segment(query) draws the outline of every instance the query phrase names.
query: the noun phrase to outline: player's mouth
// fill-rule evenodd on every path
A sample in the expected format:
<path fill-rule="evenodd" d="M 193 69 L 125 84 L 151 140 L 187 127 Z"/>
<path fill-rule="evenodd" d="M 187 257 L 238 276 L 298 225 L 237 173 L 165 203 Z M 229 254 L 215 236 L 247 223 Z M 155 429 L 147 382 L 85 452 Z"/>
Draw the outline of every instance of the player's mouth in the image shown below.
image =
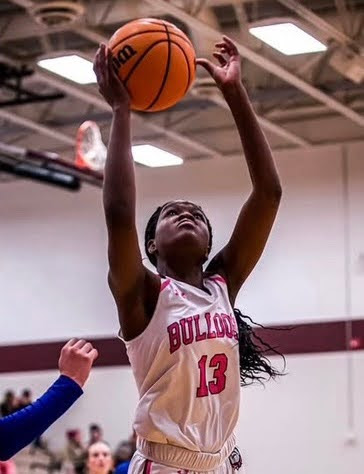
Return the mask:
<path fill-rule="evenodd" d="M 192 220 L 188 219 L 184 219 L 178 223 L 177 226 L 178 227 L 195 228 L 196 226 L 196 225 Z"/>

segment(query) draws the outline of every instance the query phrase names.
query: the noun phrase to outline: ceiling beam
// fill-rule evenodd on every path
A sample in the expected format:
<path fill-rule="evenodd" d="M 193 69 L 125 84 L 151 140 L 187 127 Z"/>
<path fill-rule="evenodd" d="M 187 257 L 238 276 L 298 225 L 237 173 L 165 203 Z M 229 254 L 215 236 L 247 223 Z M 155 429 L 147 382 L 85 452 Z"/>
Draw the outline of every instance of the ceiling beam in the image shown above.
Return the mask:
<path fill-rule="evenodd" d="M 36 69 L 36 78 L 82 101 L 95 106 L 100 109 L 109 112 L 111 117 L 111 108 L 102 98 L 97 96 L 94 94 L 63 80 L 52 74 L 46 73 L 38 67 Z M 146 119 L 140 114 L 132 114 L 137 116 L 137 120 L 148 130 L 152 131 L 163 137 L 167 137 L 184 147 L 188 147 L 202 155 L 222 156 L 217 151 L 201 143 L 191 139 L 175 131 L 163 127 L 154 123 L 150 120 Z"/>
<path fill-rule="evenodd" d="M 285 139 L 289 142 L 297 146 L 309 146 L 309 143 L 300 137 L 288 131 L 284 128 L 271 122 L 267 118 L 257 117 L 263 127 L 275 134 Z M 77 29 L 77 33 L 88 38 L 89 39 L 93 40 L 93 33 L 88 30 L 89 29 L 83 28 L 81 29 Z M 102 42 L 107 43 L 108 39 L 99 35 L 97 37 L 97 43 Z M 215 103 L 220 106 L 223 104 L 219 101 L 215 102 Z M 148 122 L 152 128 L 153 127 L 153 123 Z M 223 107 L 225 108 L 225 101 Z M 91 60 L 93 58 L 88 58 Z"/>
<path fill-rule="evenodd" d="M 42 80 L 84 101 L 104 110 L 110 110 L 108 105 L 100 98 L 68 83 L 44 72 L 38 69 L 38 77 Z M 143 123 L 152 130 L 159 134 L 169 137 L 175 141 L 191 147 L 204 154 L 217 154 L 217 152 L 202 144 L 196 142 L 176 132 L 165 129 L 159 125 L 153 123 L 149 120 L 142 119 Z M 308 142 L 302 138 L 294 134 L 282 127 L 269 121 L 267 118 L 259 117 L 260 122 L 263 127 L 273 133 L 283 138 L 296 146 L 309 146 Z M 107 41 L 107 38 L 97 32 L 85 27 L 75 24 L 72 28 L 80 35 L 96 43 L 103 41 Z M 158 0 L 153 0 L 153 5 L 163 10 L 166 6 L 164 0 L 157 6 Z M 196 21 L 213 31 L 218 33 L 218 31 L 199 20 Z M 166 4 L 170 7 L 176 9 L 175 14 L 183 11 L 169 4 Z M 28 6 L 32 4 L 31 0 L 26 0 Z M 215 102 L 219 105 L 225 106 L 220 101 Z M 142 117 L 138 116 L 139 120 Z"/>
<path fill-rule="evenodd" d="M 307 8 L 296 0 L 276 0 L 280 3 L 289 9 L 293 11 L 302 18 L 311 24 L 316 27 L 322 32 L 329 38 L 336 40 L 340 44 L 348 46 L 349 45 L 353 46 L 358 47 L 355 43 L 352 38 L 351 38 L 343 32 L 339 30 L 329 23 L 324 20 L 316 14 Z"/>
<path fill-rule="evenodd" d="M 46 83 L 66 93 L 100 109 L 105 111 L 110 112 L 110 107 L 102 98 L 70 83 L 53 74 L 47 73 L 37 66 L 34 78 Z M 160 135 L 171 138 L 175 142 L 189 147 L 203 155 L 208 155 L 221 156 L 218 152 L 203 144 L 195 141 L 180 133 L 163 127 L 152 122 L 151 120 L 143 119 L 141 115 L 138 115 L 138 120 L 150 130 Z M 310 146 L 307 141 L 282 127 L 262 117 L 257 117 L 261 124 L 265 129 L 281 137 L 296 146 Z M 78 28 L 77 31 L 81 36 L 84 36 L 98 43 L 108 41 L 103 35 L 95 34 L 86 28 Z M 1 54 L 3 59 L 15 65 L 16 61 Z M 216 104 L 220 106 L 223 105 L 219 100 Z M 90 61 L 93 58 L 89 57 Z"/>
<path fill-rule="evenodd" d="M 58 131 L 40 124 L 34 121 L 8 111 L 4 109 L 0 109 L 0 116 L 8 121 L 16 124 L 45 136 L 53 139 L 70 146 L 75 147 L 75 138 L 62 133 Z"/>
<path fill-rule="evenodd" d="M 44 72 L 38 67 L 35 78 L 65 92 L 70 95 L 85 102 L 93 105 L 103 110 L 111 113 L 110 107 L 104 100 L 90 93 L 63 81 L 57 77 Z M 67 145 L 75 146 L 75 138 L 64 134 L 53 129 L 38 123 L 2 109 L 0 112 L 0 116 L 11 122 L 61 142 Z M 149 121 L 145 126 L 159 135 L 166 136 L 179 143 L 185 146 L 187 145 L 203 154 L 207 152 L 216 157 L 222 156 L 220 154 L 186 136 L 183 136 L 176 132 L 164 128 Z M 269 120 L 260 117 L 259 121 L 266 129 L 278 135 L 297 146 L 307 147 L 311 145 L 308 142 L 277 125 L 272 124 Z M 217 105 L 228 108 L 224 100 L 221 97 L 221 101 L 217 100 L 213 100 Z M 138 115 L 138 119 L 142 118 Z"/>
<path fill-rule="evenodd" d="M 33 6 L 33 2 L 30 0 L 11 0 L 12 3 L 24 8 L 24 9 L 31 8 Z"/>
<path fill-rule="evenodd" d="M 341 21 L 341 23 L 342 27 L 345 32 L 348 32 L 352 30 L 351 25 L 352 27 L 352 16 L 348 9 L 348 5 L 346 4 L 346 0 L 335 0 L 335 3 L 338 14 Z"/>
<path fill-rule="evenodd" d="M 270 73 L 291 84 L 316 100 L 324 104 L 350 120 L 364 129 L 364 117 L 351 109 L 337 100 L 318 89 L 281 66 L 244 45 L 235 41 L 240 54 L 252 62 Z M 175 16 L 186 23 L 192 28 L 211 36 L 215 40 L 223 33 L 187 13 L 183 10 L 164 0 L 144 0 L 149 4 L 153 3 L 155 6 L 164 7 L 165 11 Z"/>
<path fill-rule="evenodd" d="M 36 23 L 34 19 L 29 15 L 23 13 L 14 15 L 10 18 L 10 22 L 7 28 L 1 36 L 1 42 L 3 43 L 11 41 L 25 40 L 25 39 L 33 37 L 41 37 L 48 34 L 66 31 L 70 31 L 70 25 L 56 25 L 48 28 L 43 25 Z"/>
<path fill-rule="evenodd" d="M 71 136 L 61 133 L 55 130 L 15 114 L 0 108 L 0 117 L 1 117 L 8 121 L 16 124 L 27 129 L 32 130 L 40 134 L 56 140 L 68 146 L 75 147 L 75 138 Z M 364 141 L 359 139 L 349 140 L 350 141 L 341 140 L 328 143 L 311 144 L 309 147 L 310 150 L 318 150 L 328 146 L 350 145 L 355 144 L 363 144 Z M 224 155 L 224 158 L 241 158 L 241 152 L 231 153 L 233 154 Z M 288 146 L 282 145 L 274 148 L 275 151 L 282 151 L 287 149 Z"/>
<path fill-rule="evenodd" d="M 288 142 L 296 146 L 301 147 L 310 147 L 311 143 L 306 140 L 283 127 L 274 123 L 268 119 L 264 117 L 257 115 L 257 119 L 260 124 L 265 130 L 270 132 L 284 139 Z M 205 96 L 203 88 L 200 93 L 198 90 L 196 92 L 192 91 L 196 97 L 202 97 L 225 109 L 231 111 L 228 105 L 222 96 L 216 91 L 209 91 Z"/>
<path fill-rule="evenodd" d="M 335 140 L 328 142 L 322 142 L 313 144 L 307 149 L 303 152 L 320 151 L 329 147 L 355 146 L 359 145 L 364 146 L 364 139 L 343 139 L 341 140 Z M 276 155 L 280 152 L 292 152 L 292 148 L 290 148 L 284 145 L 280 146 L 279 145 L 273 148 Z M 225 159 L 241 159 L 241 151 L 233 152 L 225 155 Z"/>
<path fill-rule="evenodd" d="M 62 91 L 69 95 L 109 113 L 111 118 L 111 107 L 99 96 L 97 96 L 81 87 L 74 85 L 70 82 L 62 79 L 54 74 L 46 72 L 41 68 L 36 65 L 35 70 L 34 79 L 48 84 L 53 87 Z M 152 131 L 160 136 L 170 138 L 173 142 L 188 148 L 202 155 L 207 155 L 211 156 L 222 157 L 219 152 L 202 143 L 196 141 L 171 129 L 164 128 L 163 126 L 153 123 L 151 119 L 146 119 L 140 114 L 132 114 L 137 118 L 138 122 L 148 130 Z M 13 65 L 18 65 L 17 61 L 3 54 L 0 54 L 1 59 Z"/>
<path fill-rule="evenodd" d="M 89 19 L 86 13 L 86 18 L 81 20 L 75 24 L 71 23 L 46 27 L 46 26 L 36 23 L 34 19 L 29 15 L 22 13 L 13 15 L 11 19 L 11 27 L 7 28 L 1 38 L 2 42 L 25 39 L 31 37 L 35 37 L 42 36 L 46 34 L 61 32 L 70 31 L 76 26 L 81 28 L 92 23 L 93 18 L 100 18 L 111 0 L 97 0 L 92 3 L 92 12 Z M 133 0 L 131 1 L 126 0 L 116 2 L 114 7 L 110 10 L 107 16 L 103 19 L 102 24 L 105 25 L 118 23 L 119 20 L 126 21 L 129 19 L 134 19 L 139 17 L 146 16 L 145 5 L 142 0 Z M 8 0 L 22 7 L 26 10 L 32 7 L 35 2 L 31 0 Z M 159 9 L 151 6 L 148 16 L 159 15 L 163 12 Z"/>
<path fill-rule="evenodd" d="M 101 109 L 110 111 L 110 107 L 104 100 L 73 85 L 57 78 L 55 75 L 42 72 L 38 66 L 38 77 L 42 80 L 71 95 L 88 103 L 96 106 Z M 171 139 L 175 142 L 188 147 L 203 155 L 221 156 L 217 151 L 201 143 L 195 141 L 175 131 L 167 129 L 148 120 L 139 115 L 138 116 L 139 122 L 154 132 Z M 79 25 L 73 25 L 72 28 L 81 35 L 97 43 L 101 41 L 107 42 L 108 38 L 103 37 Z M 31 0 L 11 0 L 14 4 L 18 1 L 22 2 L 22 1 L 26 2 L 26 6 L 22 5 L 25 9 L 31 7 L 33 3 Z M 136 1 L 133 6 L 137 5 Z"/>

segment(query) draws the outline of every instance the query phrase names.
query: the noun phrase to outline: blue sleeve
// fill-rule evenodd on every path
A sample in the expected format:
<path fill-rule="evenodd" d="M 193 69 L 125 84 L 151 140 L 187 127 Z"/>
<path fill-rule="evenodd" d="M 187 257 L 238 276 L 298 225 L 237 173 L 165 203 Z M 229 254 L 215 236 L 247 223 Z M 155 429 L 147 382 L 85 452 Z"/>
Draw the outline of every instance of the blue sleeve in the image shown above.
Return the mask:
<path fill-rule="evenodd" d="M 37 401 L 21 410 L 0 420 L 0 460 L 7 460 L 38 437 L 69 409 L 77 399 L 81 396 L 83 392 L 80 386 L 71 379 L 65 376 L 61 375 L 47 391 Z"/>
<path fill-rule="evenodd" d="M 122 463 L 118 465 L 114 472 L 114 474 L 127 474 L 129 469 L 130 461 L 125 461 L 127 462 L 122 462 Z"/>

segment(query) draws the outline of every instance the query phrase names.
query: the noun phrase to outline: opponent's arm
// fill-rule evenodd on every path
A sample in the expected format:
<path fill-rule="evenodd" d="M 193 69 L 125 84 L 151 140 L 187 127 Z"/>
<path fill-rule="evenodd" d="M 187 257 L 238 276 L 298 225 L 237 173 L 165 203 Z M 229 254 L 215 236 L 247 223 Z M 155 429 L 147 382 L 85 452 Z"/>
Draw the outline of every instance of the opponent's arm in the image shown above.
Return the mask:
<path fill-rule="evenodd" d="M 37 401 L 21 410 L 0 420 L 0 461 L 7 460 L 38 437 L 66 412 L 83 393 L 82 388 L 88 378 L 92 365 L 98 354 L 91 344 L 82 340 L 78 341 L 73 339 L 63 347 L 59 361 L 60 376 L 48 390 Z"/>
<path fill-rule="evenodd" d="M 112 108 L 113 116 L 104 175 L 103 200 L 108 233 L 109 284 L 118 306 L 120 323 L 125 338 L 132 338 L 139 334 L 146 325 L 146 319 L 143 309 L 143 298 L 145 287 L 151 283 L 158 286 L 157 277 L 143 267 L 141 253 L 139 247 L 136 226 L 136 192 L 134 166 L 131 145 L 131 130 L 130 103 L 127 91 L 113 68 L 111 51 L 105 45 L 101 45 L 96 55 L 94 67 L 98 82 L 100 92 Z M 130 308 L 134 309 L 132 317 L 126 318 L 130 314 Z"/>
<path fill-rule="evenodd" d="M 216 44 L 218 51 L 214 53 L 214 57 L 219 61 L 220 66 L 215 65 L 209 61 L 204 59 L 197 60 L 209 72 L 216 82 L 230 108 L 236 124 L 241 140 L 252 183 L 252 190 L 248 199 L 243 205 L 231 237 L 228 243 L 211 262 L 209 270 L 214 271 L 220 271 L 225 274 L 228 282 L 230 297 L 234 301 L 240 288 L 257 263 L 263 251 L 275 219 L 279 205 L 282 193 L 280 181 L 269 145 L 260 126 L 245 89 L 241 83 L 240 56 L 235 45 L 228 37 L 223 37 L 223 41 Z"/>

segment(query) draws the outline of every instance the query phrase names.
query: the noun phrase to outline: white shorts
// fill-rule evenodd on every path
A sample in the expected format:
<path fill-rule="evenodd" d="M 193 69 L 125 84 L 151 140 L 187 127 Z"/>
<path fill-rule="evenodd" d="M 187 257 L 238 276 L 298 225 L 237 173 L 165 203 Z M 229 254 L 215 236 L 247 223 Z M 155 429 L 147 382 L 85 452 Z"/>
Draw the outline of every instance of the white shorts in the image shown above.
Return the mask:
<path fill-rule="evenodd" d="M 176 468 L 157 463 L 153 461 L 149 460 L 137 451 L 134 455 L 129 466 L 128 474 L 234 474 L 239 472 L 243 473 L 242 463 L 240 454 L 237 448 L 235 448 L 232 454 L 226 460 L 223 464 L 214 470 L 204 471 L 194 471 Z"/>

